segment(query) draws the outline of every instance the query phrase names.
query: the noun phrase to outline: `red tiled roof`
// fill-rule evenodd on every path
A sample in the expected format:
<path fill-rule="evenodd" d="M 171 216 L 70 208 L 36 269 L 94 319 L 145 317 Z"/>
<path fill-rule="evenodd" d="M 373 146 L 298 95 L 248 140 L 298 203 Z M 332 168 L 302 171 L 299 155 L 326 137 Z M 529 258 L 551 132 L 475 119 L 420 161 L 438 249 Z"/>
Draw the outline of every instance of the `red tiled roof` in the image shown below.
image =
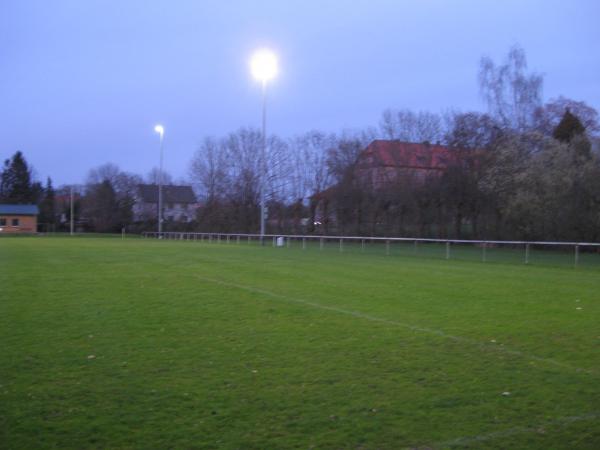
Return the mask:
<path fill-rule="evenodd" d="M 410 168 L 414 169 L 437 170 L 445 170 L 456 155 L 446 146 L 423 143 L 416 143 L 388 140 L 374 140 L 359 156 L 357 162 L 357 168 L 364 169 L 378 167 Z"/>

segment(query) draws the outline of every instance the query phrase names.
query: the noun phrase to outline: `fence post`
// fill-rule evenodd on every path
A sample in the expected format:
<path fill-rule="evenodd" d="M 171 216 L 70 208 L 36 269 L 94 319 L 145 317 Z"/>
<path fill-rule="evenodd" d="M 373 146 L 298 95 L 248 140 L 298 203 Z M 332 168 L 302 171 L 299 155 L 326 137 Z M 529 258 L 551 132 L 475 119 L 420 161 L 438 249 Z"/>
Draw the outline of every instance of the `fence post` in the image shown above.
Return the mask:
<path fill-rule="evenodd" d="M 248 242 L 246 243 L 250 244 L 251 242 L 251 237 L 249 236 L 248 235 L 247 240 Z"/>
<path fill-rule="evenodd" d="M 390 241 L 388 240 L 386 240 L 386 255 L 389 255 L 390 253 Z"/>
<path fill-rule="evenodd" d="M 343 241 L 340 237 L 339 244 L 339 251 L 342 252 L 343 252 Z"/>
<path fill-rule="evenodd" d="M 239 244 L 240 244 L 240 236 L 238 235 L 236 239 L 236 243 Z"/>
<path fill-rule="evenodd" d="M 527 242 L 525 249 L 525 264 L 529 264 L 530 245 L 529 242 L 528 244 Z"/>
<path fill-rule="evenodd" d="M 276 238 L 274 235 L 272 242 L 272 246 L 275 247 L 276 245 Z"/>
<path fill-rule="evenodd" d="M 486 262 L 486 252 L 487 244 L 485 241 L 482 246 L 482 262 Z"/>
<path fill-rule="evenodd" d="M 448 240 L 446 243 L 446 258 L 447 260 L 450 259 L 450 243 Z"/>
<path fill-rule="evenodd" d="M 414 254 L 416 255 L 418 252 L 418 242 L 416 239 L 414 242 Z"/>
<path fill-rule="evenodd" d="M 577 267 L 579 263 L 579 245 L 575 245 L 575 267 Z"/>
<path fill-rule="evenodd" d="M 361 251 L 364 252 L 365 248 L 365 241 L 363 238 L 361 241 Z"/>
<path fill-rule="evenodd" d="M 302 249 L 305 250 L 306 248 L 306 238 L 303 237 L 302 240 Z"/>
<path fill-rule="evenodd" d="M 290 248 L 291 244 L 291 237 L 288 237 L 286 240 L 286 247 L 289 248 Z"/>
<path fill-rule="evenodd" d="M 324 243 L 323 241 L 323 238 L 320 238 L 320 249 L 322 252 Z"/>

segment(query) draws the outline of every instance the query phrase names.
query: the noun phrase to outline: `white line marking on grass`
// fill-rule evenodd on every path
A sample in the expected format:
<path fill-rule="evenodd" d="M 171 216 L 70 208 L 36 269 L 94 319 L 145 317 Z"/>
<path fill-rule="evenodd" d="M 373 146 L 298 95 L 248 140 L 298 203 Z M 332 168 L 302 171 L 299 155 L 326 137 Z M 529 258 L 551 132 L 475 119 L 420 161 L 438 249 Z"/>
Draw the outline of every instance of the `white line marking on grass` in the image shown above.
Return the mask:
<path fill-rule="evenodd" d="M 581 421 L 596 420 L 600 418 L 600 413 L 596 412 L 578 416 L 571 416 L 563 417 L 548 421 L 543 422 L 533 427 L 515 427 L 490 433 L 473 436 L 462 437 L 439 443 L 433 444 L 433 448 L 443 448 L 461 445 L 465 445 L 492 440 L 499 438 L 505 438 L 514 435 L 525 433 L 536 433 L 543 434 L 546 432 L 545 427 L 565 425 Z"/>
<path fill-rule="evenodd" d="M 354 311 L 326 305 L 299 298 L 292 297 L 255 287 L 197 275 L 198 279 L 228 287 L 232 287 L 250 292 L 264 295 L 269 297 L 283 300 L 287 302 L 305 305 L 315 308 L 335 312 L 354 317 L 404 328 L 414 331 L 430 334 L 438 336 L 455 341 L 478 346 L 487 350 L 497 351 L 544 363 L 578 372 L 582 372 L 595 375 L 598 373 L 593 370 L 580 368 L 548 358 L 540 357 L 516 350 L 509 349 L 504 346 L 492 345 L 472 339 L 448 334 L 440 330 L 422 327 L 378 317 Z"/>

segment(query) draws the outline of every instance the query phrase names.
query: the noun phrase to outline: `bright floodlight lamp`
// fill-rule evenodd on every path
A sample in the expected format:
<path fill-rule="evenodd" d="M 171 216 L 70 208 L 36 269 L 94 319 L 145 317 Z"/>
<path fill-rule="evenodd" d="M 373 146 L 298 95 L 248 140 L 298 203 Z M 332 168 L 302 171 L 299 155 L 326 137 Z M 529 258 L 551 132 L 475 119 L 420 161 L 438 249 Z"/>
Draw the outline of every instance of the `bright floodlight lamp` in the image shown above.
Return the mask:
<path fill-rule="evenodd" d="M 274 53 L 266 49 L 263 49 L 256 52 L 252 57 L 250 65 L 251 65 L 251 71 L 254 78 L 265 83 L 273 78 L 277 75 L 278 71 L 277 59 Z"/>
<path fill-rule="evenodd" d="M 154 131 L 162 136 L 164 133 L 164 129 L 162 125 L 158 124 L 154 127 Z"/>

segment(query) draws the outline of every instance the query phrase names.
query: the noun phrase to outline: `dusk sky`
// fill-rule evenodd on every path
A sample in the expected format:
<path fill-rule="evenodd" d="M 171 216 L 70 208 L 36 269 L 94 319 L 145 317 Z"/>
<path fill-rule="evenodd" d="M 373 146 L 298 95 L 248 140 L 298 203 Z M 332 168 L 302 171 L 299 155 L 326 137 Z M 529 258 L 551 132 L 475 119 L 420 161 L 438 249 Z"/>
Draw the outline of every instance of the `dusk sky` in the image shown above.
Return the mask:
<path fill-rule="evenodd" d="M 544 100 L 563 95 L 600 108 L 600 1 L 576 1 L 466 1 L 373 1 L 193 1 L 1 0 L 0 7 L 0 156 L 4 160 L 21 149 L 41 180 L 51 175 L 56 185 L 83 182 L 89 169 L 110 161 L 122 169 L 145 176 L 158 162 L 158 137 L 152 129 L 159 122 L 165 126 L 165 169 L 177 178 L 186 176 L 190 159 L 205 135 L 220 136 L 244 126 L 260 126 L 260 87 L 249 73 L 249 58 L 256 48 L 269 47 L 279 55 L 280 74 L 269 87 L 268 131 L 286 137 L 312 129 L 335 132 L 347 128 L 377 126 L 384 108 L 442 111 L 449 109 L 483 110 L 477 83 L 478 61 L 484 54 L 502 62 L 511 45 L 520 44 L 527 53 L 529 69 L 545 75 Z"/>

